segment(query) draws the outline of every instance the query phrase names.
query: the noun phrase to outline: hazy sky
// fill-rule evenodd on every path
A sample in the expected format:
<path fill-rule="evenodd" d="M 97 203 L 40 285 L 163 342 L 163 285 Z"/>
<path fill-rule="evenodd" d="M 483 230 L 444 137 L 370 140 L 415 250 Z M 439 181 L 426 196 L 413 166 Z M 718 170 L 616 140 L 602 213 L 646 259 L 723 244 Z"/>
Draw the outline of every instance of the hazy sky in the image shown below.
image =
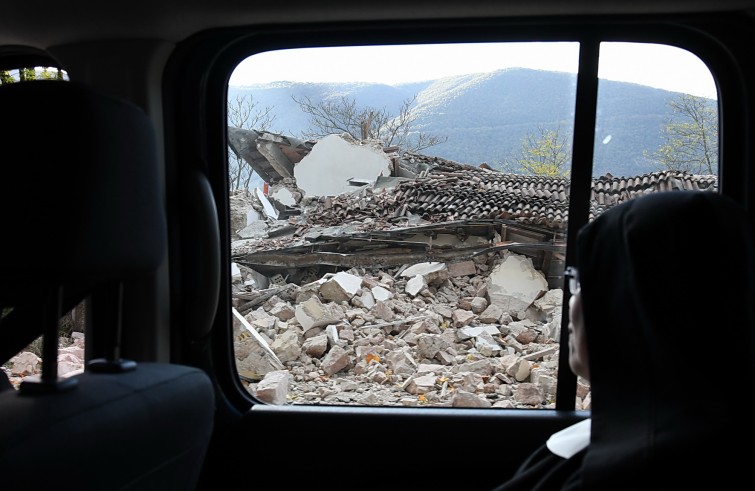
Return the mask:
<path fill-rule="evenodd" d="M 378 46 L 284 50 L 257 54 L 240 63 L 230 79 L 230 85 L 239 86 L 278 81 L 307 82 L 373 82 L 391 84 L 429 80 L 461 74 L 484 73 L 510 67 L 520 67 L 576 73 L 578 64 L 578 43 L 491 43 L 474 45 L 455 44 L 420 46 Z M 602 43 L 599 78 L 629 82 L 716 99 L 716 91 L 712 76 L 703 62 L 688 51 L 666 45 L 626 43 Z"/>

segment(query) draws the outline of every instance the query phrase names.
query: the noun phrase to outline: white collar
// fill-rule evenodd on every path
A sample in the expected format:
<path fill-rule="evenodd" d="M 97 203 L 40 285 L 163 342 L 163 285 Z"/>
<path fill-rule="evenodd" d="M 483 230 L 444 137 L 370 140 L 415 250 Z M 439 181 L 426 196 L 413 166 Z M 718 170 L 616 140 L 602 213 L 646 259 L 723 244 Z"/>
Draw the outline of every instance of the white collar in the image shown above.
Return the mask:
<path fill-rule="evenodd" d="M 588 418 L 555 433 L 547 440 L 546 445 L 551 452 L 563 458 L 568 459 L 583 449 L 589 444 L 591 431 L 591 419 Z"/>

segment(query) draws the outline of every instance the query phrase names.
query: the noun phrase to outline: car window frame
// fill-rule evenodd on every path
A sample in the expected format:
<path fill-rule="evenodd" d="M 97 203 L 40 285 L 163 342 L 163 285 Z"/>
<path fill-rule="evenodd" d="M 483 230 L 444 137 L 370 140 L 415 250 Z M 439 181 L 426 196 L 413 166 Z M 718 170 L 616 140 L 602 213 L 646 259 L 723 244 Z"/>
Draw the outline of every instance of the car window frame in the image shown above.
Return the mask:
<path fill-rule="evenodd" d="M 243 387 L 236 374 L 233 356 L 230 298 L 230 259 L 227 176 L 226 114 L 227 88 L 232 70 L 245 58 L 259 52 L 282 49 L 327 46 L 478 42 L 537 42 L 560 41 L 581 43 L 574 125 L 573 162 L 588 160 L 589 164 L 572 168 L 572 191 L 569 208 L 570 221 L 567 238 L 567 264 L 572 263 L 575 234 L 581 224 L 586 223 L 589 207 L 598 84 L 597 74 L 600 42 L 636 42 L 666 44 L 684 49 L 698 56 L 709 68 L 719 90 L 719 115 L 721 127 L 727 126 L 730 135 L 722 131 L 719 140 L 719 189 L 739 200 L 745 199 L 744 170 L 740 167 L 726 167 L 726 160 L 742 158 L 746 155 L 745 145 L 736 140 L 744 134 L 745 115 L 733 109 L 744 100 L 736 67 L 731 55 L 712 36 L 696 28 L 705 23 L 712 34 L 723 29 L 715 26 L 716 19 L 694 18 L 686 25 L 673 18 L 646 17 L 617 21 L 611 18 L 539 19 L 526 22 L 508 19 L 425 21 L 370 23 L 326 23 L 308 26 L 276 25 L 227 29 L 198 36 L 187 42 L 189 51 L 203 53 L 189 64 L 202 66 L 203 77 L 195 82 L 207 117 L 197 134 L 203 142 L 205 157 L 200 166 L 209 176 L 219 208 L 223 273 L 220 304 L 213 329 L 213 369 L 231 404 L 243 411 L 262 403 L 250 395 Z M 556 411 L 573 411 L 576 394 L 576 377 L 568 370 L 559 370 Z M 568 349 L 561 351 L 560 367 L 568 366 Z M 563 319 L 568 319 L 568 296 L 564 296 Z M 567 330 L 563 327 L 560 344 L 566 346 Z"/>

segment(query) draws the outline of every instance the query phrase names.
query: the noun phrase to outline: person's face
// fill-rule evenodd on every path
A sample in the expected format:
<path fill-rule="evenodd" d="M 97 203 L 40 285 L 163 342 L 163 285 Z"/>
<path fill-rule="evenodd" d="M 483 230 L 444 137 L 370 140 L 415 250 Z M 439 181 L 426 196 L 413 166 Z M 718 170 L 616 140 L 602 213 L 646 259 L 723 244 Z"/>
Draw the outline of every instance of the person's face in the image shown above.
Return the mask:
<path fill-rule="evenodd" d="M 582 306 L 581 287 L 577 287 L 576 291 L 572 291 L 569 301 L 569 322 L 568 326 L 569 336 L 569 365 L 572 372 L 576 375 L 580 376 L 589 381 L 588 357 Z"/>

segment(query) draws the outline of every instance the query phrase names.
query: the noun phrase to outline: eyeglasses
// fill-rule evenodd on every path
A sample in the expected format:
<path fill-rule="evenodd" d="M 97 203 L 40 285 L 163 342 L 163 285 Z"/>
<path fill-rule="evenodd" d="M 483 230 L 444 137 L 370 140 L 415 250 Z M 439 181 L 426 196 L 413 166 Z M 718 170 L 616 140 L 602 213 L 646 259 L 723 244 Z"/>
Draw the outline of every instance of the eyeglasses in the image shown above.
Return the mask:
<path fill-rule="evenodd" d="M 564 273 L 564 277 L 568 279 L 569 290 L 571 294 L 575 294 L 580 291 L 581 287 L 577 267 L 570 266 L 565 269 Z"/>

